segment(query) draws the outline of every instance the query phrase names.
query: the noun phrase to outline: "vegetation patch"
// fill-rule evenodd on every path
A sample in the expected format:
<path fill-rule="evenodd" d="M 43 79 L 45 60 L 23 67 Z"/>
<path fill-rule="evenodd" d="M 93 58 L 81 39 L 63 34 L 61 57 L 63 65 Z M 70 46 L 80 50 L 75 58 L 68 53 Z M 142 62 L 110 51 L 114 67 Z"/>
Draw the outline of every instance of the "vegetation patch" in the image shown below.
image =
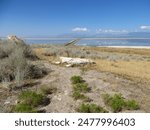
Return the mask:
<path fill-rule="evenodd" d="M 131 110 L 136 110 L 140 109 L 139 105 L 138 104 L 135 100 L 129 100 L 127 101 L 126 102 L 126 109 Z"/>
<path fill-rule="evenodd" d="M 44 95 L 36 93 L 37 92 L 31 91 L 24 91 L 19 95 L 18 99 L 19 97 L 19 102 L 21 102 L 17 104 L 14 109 L 15 112 L 37 112 L 37 107 L 39 107 L 41 105 L 47 105 L 49 103 L 49 99 L 44 96 Z"/>
<path fill-rule="evenodd" d="M 111 107 L 112 111 L 115 112 L 119 112 L 123 110 L 121 109 L 135 110 L 139 109 L 139 107 L 138 103 L 134 100 L 127 100 L 127 101 L 123 98 L 121 94 L 116 94 L 113 96 L 108 95 L 110 94 L 104 94 L 103 96 L 105 104 Z"/>
<path fill-rule="evenodd" d="M 15 111 L 14 109 L 15 112 L 24 113 L 37 113 L 37 110 L 32 106 L 28 104 L 20 103 L 15 106 Z"/>
<path fill-rule="evenodd" d="M 80 99 L 86 102 L 90 102 L 91 100 L 91 99 L 78 91 L 74 91 L 72 96 L 75 100 L 79 100 Z"/>
<path fill-rule="evenodd" d="M 16 86 L 20 86 L 22 85 L 24 80 L 29 79 L 41 78 L 42 77 L 48 73 L 48 70 L 38 65 L 33 65 L 33 63 L 31 61 L 38 59 L 28 44 L 27 46 L 23 41 L 17 42 L 19 43 L 13 42 L 12 42 L 5 40 L 7 41 L 1 41 L 0 44 L 0 61 L 1 59 L 0 66 L 0 82 L 9 82 L 14 81 L 16 84 Z"/>
<path fill-rule="evenodd" d="M 81 104 L 77 110 L 78 112 L 85 113 L 106 113 L 109 111 L 107 111 L 103 108 L 102 107 L 95 104 L 83 104 L 85 103 Z"/>
<path fill-rule="evenodd" d="M 84 81 L 82 77 L 80 76 L 72 76 L 71 79 L 72 84 L 74 84 L 83 83 Z"/>
<path fill-rule="evenodd" d="M 87 83 L 78 83 L 73 86 L 74 91 L 77 91 L 85 93 L 90 91 L 90 88 L 89 88 Z"/>

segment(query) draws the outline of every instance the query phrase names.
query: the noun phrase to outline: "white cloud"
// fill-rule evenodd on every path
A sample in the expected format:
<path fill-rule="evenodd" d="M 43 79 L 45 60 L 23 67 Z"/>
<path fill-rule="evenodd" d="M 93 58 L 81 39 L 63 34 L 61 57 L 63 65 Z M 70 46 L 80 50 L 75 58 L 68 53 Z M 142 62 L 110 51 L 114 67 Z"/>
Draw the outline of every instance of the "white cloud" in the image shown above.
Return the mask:
<path fill-rule="evenodd" d="M 143 25 L 139 27 L 142 29 L 145 30 L 150 30 L 150 26 L 145 26 Z"/>
<path fill-rule="evenodd" d="M 106 29 L 97 29 L 96 32 L 99 33 L 128 33 L 128 31 L 126 30 L 118 30 Z"/>
<path fill-rule="evenodd" d="M 84 28 L 81 27 L 77 27 L 71 30 L 74 32 L 87 32 L 89 30 L 87 28 L 83 27 Z"/>

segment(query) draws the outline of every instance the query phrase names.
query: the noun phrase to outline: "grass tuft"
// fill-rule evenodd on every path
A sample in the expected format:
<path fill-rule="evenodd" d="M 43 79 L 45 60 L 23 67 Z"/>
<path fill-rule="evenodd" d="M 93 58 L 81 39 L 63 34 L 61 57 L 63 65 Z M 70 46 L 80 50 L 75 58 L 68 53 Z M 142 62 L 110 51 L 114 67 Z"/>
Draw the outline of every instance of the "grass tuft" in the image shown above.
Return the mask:
<path fill-rule="evenodd" d="M 77 110 L 78 112 L 85 113 L 106 113 L 109 111 L 107 111 L 103 108 L 102 107 L 95 104 L 81 104 Z"/>

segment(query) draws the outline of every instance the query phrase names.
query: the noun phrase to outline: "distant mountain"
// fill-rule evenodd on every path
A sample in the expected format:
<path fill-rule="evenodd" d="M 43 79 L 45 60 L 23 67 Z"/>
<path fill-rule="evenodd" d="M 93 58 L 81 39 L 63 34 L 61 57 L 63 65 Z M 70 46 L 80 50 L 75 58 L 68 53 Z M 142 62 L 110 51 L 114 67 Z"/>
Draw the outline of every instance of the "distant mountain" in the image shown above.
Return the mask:
<path fill-rule="evenodd" d="M 129 35 L 127 36 L 132 37 L 139 37 L 150 38 L 150 32 L 131 32 L 127 34 Z"/>

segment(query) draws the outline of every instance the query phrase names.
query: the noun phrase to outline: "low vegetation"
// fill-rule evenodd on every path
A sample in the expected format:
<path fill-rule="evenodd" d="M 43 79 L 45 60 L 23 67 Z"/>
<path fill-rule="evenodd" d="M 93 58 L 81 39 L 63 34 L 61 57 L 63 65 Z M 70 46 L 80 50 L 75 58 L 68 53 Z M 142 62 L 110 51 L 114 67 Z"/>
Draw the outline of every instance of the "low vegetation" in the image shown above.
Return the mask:
<path fill-rule="evenodd" d="M 85 103 L 81 104 L 77 110 L 78 112 L 85 113 L 107 113 L 108 111 L 103 108 L 102 107 L 95 104 L 83 104 Z"/>
<path fill-rule="evenodd" d="M 91 99 L 78 91 L 74 91 L 72 95 L 72 96 L 75 100 L 79 100 L 79 99 L 84 101 L 85 102 L 90 102 L 91 100 Z"/>
<path fill-rule="evenodd" d="M 138 103 L 134 100 L 127 100 L 127 101 L 123 98 L 121 94 L 116 94 L 113 96 L 108 95 L 110 94 L 107 94 L 103 95 L 103 96 L 105 104 L 109 106 L 110 108 L 111 106 L 112 111 L 115 112 L 119 112 L 123 110 L 124 109 L 131 110 L 135 110 L 139 109 L 139 107 Z"/>
<path fill-rule="evenodd" d="M 72 76 L 71 79 L 72 84 L 84 83 L 82 82 L 84 82 L 82 77 L 80 76 Z"/>
<path fill-rule="evenodd" d="M 35 112 L 39 111 L 37 109 L 38 106 L 45 105 L 49 103 L 49 99 L 45 96 L 36 92 L 32 91 L 24 91 L 19 95 L 18 100 L 19 98 L 19 103 L 15 106 L 14 111 L 17 112 Z"/>
<path fill-rule="evenodd" d="M 1 41 L 0 44 L 0 61 L 1 59 L 0 66 L 0 82 L 7 82 L 14 81 L 18 87 L 19 86 L 22 85 L 23 81 L 27 79 L 31 79 L 38 78 L 42 77 L 47 74 L 47 70 L 45 68 L 38 65 L 36 65 L 32 64 L 32 61 L 37 59 L 36 55 L 34 53 L 30 47 L 30 46 L 25 44 L 24 42 L 18 43 L 10 41 Z"/>

